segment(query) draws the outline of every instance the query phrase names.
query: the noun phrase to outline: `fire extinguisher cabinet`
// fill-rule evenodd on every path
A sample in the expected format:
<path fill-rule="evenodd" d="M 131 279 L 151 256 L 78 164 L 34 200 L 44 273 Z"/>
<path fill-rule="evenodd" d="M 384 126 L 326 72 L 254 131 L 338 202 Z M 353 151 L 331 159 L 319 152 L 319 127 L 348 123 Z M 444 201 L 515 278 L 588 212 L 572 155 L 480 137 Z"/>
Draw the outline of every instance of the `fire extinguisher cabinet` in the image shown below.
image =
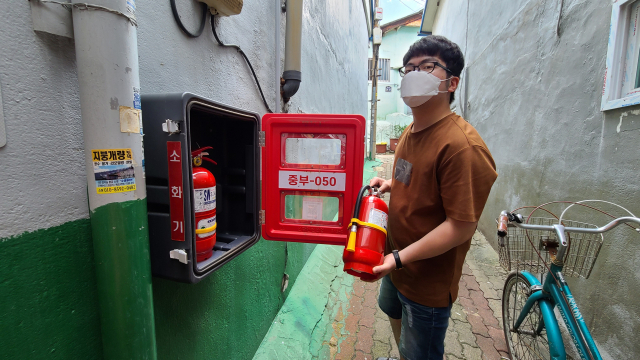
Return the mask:
<path fill-rule="evenodd" d="M 259 148 L 258 144 L 259 116 L 254 113 L 219 104 L 190 93 L 176 94 L 143 95 L 141 99 L 143 118 L 145 164 L 152 273 L 156 276 L 189 283 L 197 282 L 243 252 L 259 240 L 258 216 L 259 210 L 258 192 L 259 186 Z M 212 256 L 204 261 L 196 262 L 192 172 L 191 151 L 210 145 L 208 157 L 217 162 L 217 166 L 204 161 L 202 166 L 212 173 L 216 179 L 217 239 Z"/>
<path fill-rule="evenodd" d="M 190 93 L 142 95 L 142 110 L 151 262 L 153 275 L 187 283 L 196 283 L 239 255 L 257 242 L 262 235 L 266 240 L 302 242 L 346 246 L 348 226 L 358 192 L 362 184 L 365 119 L 360 115 L 328 114 L 267 114 L 261 119 L 257 114 L 218 103 Z M 204 162 L 200 165 L 215 176 L 216 226 L 216 240 L 211 257 L 198 262 L 196 247 L 195 210 L 192 151 L 210 146 L 207 157 L 218 164 Z"/>

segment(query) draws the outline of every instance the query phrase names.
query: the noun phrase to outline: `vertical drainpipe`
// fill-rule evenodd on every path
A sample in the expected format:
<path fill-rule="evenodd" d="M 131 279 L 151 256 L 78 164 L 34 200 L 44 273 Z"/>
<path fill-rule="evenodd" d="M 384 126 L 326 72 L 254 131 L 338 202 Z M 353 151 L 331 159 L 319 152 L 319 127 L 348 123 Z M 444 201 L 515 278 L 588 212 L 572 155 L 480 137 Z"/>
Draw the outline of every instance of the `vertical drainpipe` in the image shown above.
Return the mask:
<path fill-rule="evenodd" d="M 303 0 L 287 0 L 286 5 L 286 24 L 285 47 L 285 58 L 284 71 L 282 76 L 284 80 L 284 84 L 282 87 L 284 101 L 288 101 L 298 90 L 301 82 L 301 34 L 302 20 Z"/>
<path fill-rule="evenodd" d="M 85 154 L 89 202 L 104 359 L 157 359 L 151 280 L 143 155 L 142 128 L 137 131 L 135 121 L 130 122 L 129 132 L 121 132 L 121 113 L 135 113 L 139 106 L 139 74 L 137 40 L 137 29 L 124 14 L 133 17 L 135 13 L 135 0 L 93 0 L 91 4 L 103 7 L 84 10 L 82 5 L 73 6 L 73 20 Z M 132 149 L 136 190 L 118 193 L 97 194 L 92 157 L 92 149 Z M 105 11 L 105 7 L 117 13 Z"/>
<path fill-rule="evenodd" d="M 281 112 L 280 105 L 281 78 L 280 69 L 280 42 L 281 30 L 280 32 L 282 5 L 281 0 L 272 0 L 275 4 L 275 70 L 275 103 L 274 112 L 277 113 Z"/>

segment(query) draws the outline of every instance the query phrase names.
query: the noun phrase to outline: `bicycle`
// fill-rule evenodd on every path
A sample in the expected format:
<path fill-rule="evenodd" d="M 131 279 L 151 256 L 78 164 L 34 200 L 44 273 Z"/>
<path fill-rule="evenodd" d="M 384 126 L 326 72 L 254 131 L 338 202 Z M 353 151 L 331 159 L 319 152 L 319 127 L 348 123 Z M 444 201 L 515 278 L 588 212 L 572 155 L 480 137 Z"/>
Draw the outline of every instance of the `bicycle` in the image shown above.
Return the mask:
<path fill-rule="evenodd" d="M 601 227 L 572 221 L 562 220 L 562 214 L 558 220 L 541 218 L 528 218 L 527 224 L 522 215 L 503 211 L 498 219 L 498 235 L 500 263 L 510 271 L 514 263 L 517 269 L 508 275 L 503 290 L 502 304 L 503 328 L 509 352 L 512 360 L 540 359 L 566 360 L 567 356 L 558 321 L 554 313 L 554 307 L 558 307 L 562 319 L 581 358 L 587 360 L 601 360 L 602 358 L 565 280 L 563 273 L 563 267 L 573 276 L 589 277 L 602 243 L 602 234 L 624 223 L 634 223 L 640 225 L 640 219 L 634 216 L 618 218 Z M 540 236 L 538 250 L 534 245 L 529 232 L 533 232 Z M 540 235 L 554 233 L 556 238 Z M 541 274 L 539 279 L 534 273 Z"/>

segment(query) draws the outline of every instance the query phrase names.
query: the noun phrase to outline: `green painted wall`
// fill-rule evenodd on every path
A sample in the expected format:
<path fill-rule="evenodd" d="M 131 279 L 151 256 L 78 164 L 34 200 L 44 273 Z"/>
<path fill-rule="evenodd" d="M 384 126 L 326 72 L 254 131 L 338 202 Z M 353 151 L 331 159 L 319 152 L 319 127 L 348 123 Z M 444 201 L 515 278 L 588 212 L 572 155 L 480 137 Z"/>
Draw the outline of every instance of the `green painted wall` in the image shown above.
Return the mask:
<path fill-rule="evenodd" d="M 306 244 L 273 242 L 261 239 L 257 244 L 210 276 L 195 285 L 184 284 L 156 278 L 153 281 L 158 359 L 251 359 L 257 349 L 284 301 L 304 264 L 316 245 Z M 289 286 L 284 294 L 280 292 L 283 272 L 290 275 Z"/>
<path fill-rule="evenodd" d="M 0 350 L 0 359 L 102 359 L 102 349 L 90 221 L 86 218 L 52 228 L 24 234 L 0 240 Z M 157 278 L 153 278 L 153 287 L 158 355 L 158 359 L 209 359 L 213 358 L 240 359 L 252 358 L 315 245 L 307 244 L 271 242 L 261 239 L 256 245 L 206 279 L 195 285 L 177 283 Z M 290 276 L 289 285 L 284 294 L 280 291 L 283 271 Z"/>
<path fill-rule="evenodd" d="M 81 219 L 51 228 L 0 239 L 0 327 L 0 359 L 102 359 L 102 351 L 95 272 L 89 219 Z"/>

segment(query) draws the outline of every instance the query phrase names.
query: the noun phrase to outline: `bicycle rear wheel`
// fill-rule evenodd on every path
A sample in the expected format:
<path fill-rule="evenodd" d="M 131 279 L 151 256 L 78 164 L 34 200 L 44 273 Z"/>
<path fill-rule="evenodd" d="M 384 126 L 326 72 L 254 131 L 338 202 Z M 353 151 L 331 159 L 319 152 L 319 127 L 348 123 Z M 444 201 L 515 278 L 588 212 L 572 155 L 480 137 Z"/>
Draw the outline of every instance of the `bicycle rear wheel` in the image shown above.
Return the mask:
<path fill-rule="evenodd" d="M 530 294 L 531 285 L 527 279 L 518 272 L 513 272 L 507 278 L 503 291 L 502 303 L 503 325 L 504 332 L 507 344 L 512 360 L 550 360 L 550 354 L 549 345 L 540 309 L 538 304 L 535 304 L 529 312 L 517 331 L 512 330 Z"/>

